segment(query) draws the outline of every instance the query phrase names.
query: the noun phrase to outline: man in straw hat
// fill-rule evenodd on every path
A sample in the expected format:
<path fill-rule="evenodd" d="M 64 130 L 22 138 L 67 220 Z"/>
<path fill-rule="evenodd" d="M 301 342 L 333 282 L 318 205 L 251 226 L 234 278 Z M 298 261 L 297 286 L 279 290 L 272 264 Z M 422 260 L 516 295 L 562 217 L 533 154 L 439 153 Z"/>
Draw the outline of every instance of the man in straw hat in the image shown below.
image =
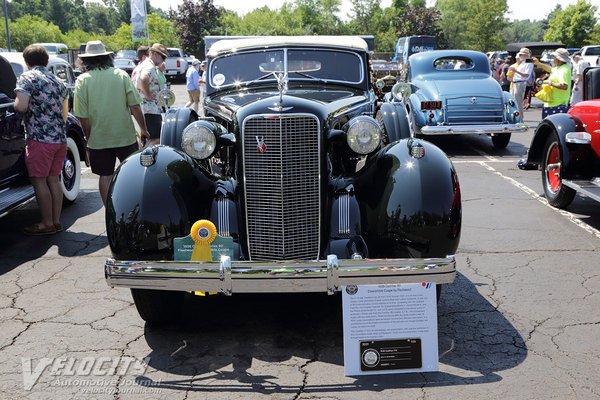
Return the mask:
<path fill-rule="evenodd" d="M 79 55 L 84 71 L 77 79 L 74 92 L 74 115 L 79 118 L 87 141 L 87 150 L 92 172 L 99 176 L 99 189 L 102 201 L 106 204 L 107 193 L 114 171 L 117 157 L 121 162 L 138 149 L 138 145 L 135 128 L 131 116 L 132 114 L 141 128 L 141 138 L 145 140 L 149 137 L 140 105 L 141 100 L 127 73 L 113 66 L 112 52 L 107 51 L 103 43 L 98 40 L 87 42 L 85 53 Z"/>
<path fill-rule="evenodd" d="M 528 78 L 533 74 L 533 65 L 531 62 L 531 51 L 527 48 L 521 48 L 516 57 L 516 66 L 514 65 L 508 69 L 514 73 L 511 89 L 511 94 L 514 96 L 520 115 L 523 116 L 523 105 Z"/>
<path fill-rule="evenodd" d="M 570 96 L 571 76 L 571 70 L 569 66 L 569 52 L 564 48 L 559 48 L 552 53 L 553 58 L 552 61 L 554 68 L 540 62 L 537 58 L 533 59 L 535 65 L 539 66 L 545 71 L 550 73 L 550 76 L 542 83 L 552 87 L 552 95 L 550 102 L 545 102 L 542 111 L 542 118 L 545 118 L 549 115 L 559 113 L 566 113 L 568 110 L 568 104 Z"/>
<path fill-rule="evenodd" d="M 160 80 L 158 75 L 157 68 L 167 57 L 167 50 L 165 46 L 159 43 L 154 43 L 149 50 L 149 56 L 141 63 L 139 73 L 134 83 L 143 100 L 142 105 L 142 109 L 146 123 L 147 128 L 151 138 L 148 145 L 159 144 L 162 125 L 162 121 L 161 108 L 159 104 Z"/>
<path fill-rule="evenodd" d="M 591 65 L 580 55 L 582 54 L 578 51 L 572 55 L 573 65 L 572 72 L 573 84 L 573 88 L 570 100 L 570 107 L 577 103 L 583 100 L 582 91 L 583 93 L 583 72 Z"/>

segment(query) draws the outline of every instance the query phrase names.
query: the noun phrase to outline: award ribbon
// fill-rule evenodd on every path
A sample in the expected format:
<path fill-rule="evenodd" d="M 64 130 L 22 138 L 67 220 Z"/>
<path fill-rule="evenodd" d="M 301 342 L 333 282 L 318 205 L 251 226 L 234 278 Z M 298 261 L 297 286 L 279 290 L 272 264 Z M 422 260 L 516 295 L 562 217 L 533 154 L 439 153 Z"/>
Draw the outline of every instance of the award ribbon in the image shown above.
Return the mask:
<path fill-rule="evenodd" d="M 191 261 L 212 261 L 211 244 L 215 239 L 217 235 L 217 231 L 215 226 L 210 220 L 199 220 L 193 224 L 190 233 L 190 235 L 194 242 L 194 247 L 191 258 Z"/>

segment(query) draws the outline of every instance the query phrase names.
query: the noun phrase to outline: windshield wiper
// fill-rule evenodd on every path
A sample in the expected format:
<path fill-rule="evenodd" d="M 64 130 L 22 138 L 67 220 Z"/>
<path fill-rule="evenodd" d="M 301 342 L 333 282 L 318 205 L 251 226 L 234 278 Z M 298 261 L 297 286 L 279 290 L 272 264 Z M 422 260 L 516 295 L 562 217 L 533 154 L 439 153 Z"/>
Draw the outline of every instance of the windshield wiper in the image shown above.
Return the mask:
<path fill-rule="evenodd" d="M 315 80 L 322 83 L 326 84 L 330 81 L 325 79 L 316 77 L 312 75 L 302 72 L 297 71 L 293 71 L 289 73 L 292 73 L 297 74 L 310 79 Z"/>
<path fill-rule="evenodd" d="M 247 86 L 262 80 L 269 77 L 273 75 L 274 79 L 276 79 L 275 73 L 274 72 L 270 72 L 253 80 L 245 83 L 244 85 Z"/>

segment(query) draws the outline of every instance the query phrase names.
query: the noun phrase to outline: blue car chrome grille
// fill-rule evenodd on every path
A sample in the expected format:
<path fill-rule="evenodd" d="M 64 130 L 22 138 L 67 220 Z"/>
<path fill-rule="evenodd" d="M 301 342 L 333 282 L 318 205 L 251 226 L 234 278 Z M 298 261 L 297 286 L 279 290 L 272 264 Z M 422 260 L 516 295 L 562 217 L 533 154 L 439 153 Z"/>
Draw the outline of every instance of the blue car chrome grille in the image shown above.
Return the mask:
<path fill-rule="evenodd" d="M 320 223 L 321 206 L 320 201 L 320 132 L 318 119 L 311 115 L 257 115 L 246 118 L 242 130 L 244 180 L 249 254 L 252 260 L 298 260 L 317 259 L 319 255 Z"/>
<path fill-rule="evenodd" d="M 480 96 L 464 96 L 462 97 L 447 97 L 445 103 L 445 123 L 449 125 L 470 125 L 493 124 L 500 124 L 505 123 L 504 110 L 504 106 L 501 98 Z"/>

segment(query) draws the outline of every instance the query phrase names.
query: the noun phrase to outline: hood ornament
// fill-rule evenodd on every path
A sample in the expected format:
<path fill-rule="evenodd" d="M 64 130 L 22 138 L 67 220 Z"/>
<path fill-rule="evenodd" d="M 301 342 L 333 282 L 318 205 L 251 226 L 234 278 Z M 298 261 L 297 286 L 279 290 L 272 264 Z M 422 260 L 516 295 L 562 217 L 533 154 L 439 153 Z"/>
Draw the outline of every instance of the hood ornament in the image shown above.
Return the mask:
<path fill-rule="evenodd" d="M 283 95 L 287 93 L 288 89 L 288 77 L 287 73 L 279 72 L 274 74 L 277 80 L 279 95 L 279 103 L 277 103 L 272 107 L 268 107 L 270 110 L 278 112 L 287 111 L 294 107 L 283 107 Z"/>

